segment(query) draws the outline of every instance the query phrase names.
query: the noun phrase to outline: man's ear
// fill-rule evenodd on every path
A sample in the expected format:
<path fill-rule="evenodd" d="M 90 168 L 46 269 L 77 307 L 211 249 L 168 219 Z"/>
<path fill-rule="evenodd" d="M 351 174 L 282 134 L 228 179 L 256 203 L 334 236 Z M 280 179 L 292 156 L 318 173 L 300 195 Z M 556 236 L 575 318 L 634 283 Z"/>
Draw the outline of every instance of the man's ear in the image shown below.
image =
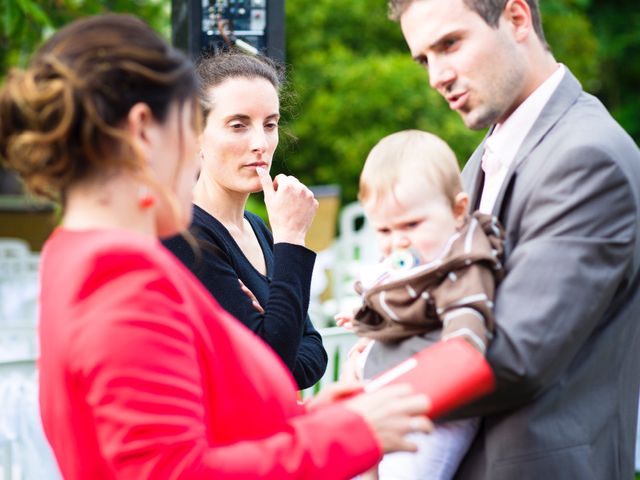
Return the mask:
<path fill-rule="evenodd" d="M 136 103 L 129 111 L 126 121 L 126 126 L 132 142 L 132 146 L 136 152 L 148 163 L 152 160 L 152 155 L 153 139 L 154 135 L 152 130 L 155 126 L 154 118 L 149 106 L 144 103 Z"/>
<path fill-rule="evenodd" d="M 515 37 L 518 42 L 523 41 L 527 39 L 529 35 L 533 34 L 535 35 L 531 10 L 526 0 L 507 0 L 503 14 L 504 17 L 512 29 Z"/>
<path fill-rule="evenodd" d="M 454 199 L 453 212 L 457 227 L 459 228 L 463 226 L 467 216 L 468 212 L 469 200 L 470 202 L 469 195 L 465 192 L 459 192 Z"/>

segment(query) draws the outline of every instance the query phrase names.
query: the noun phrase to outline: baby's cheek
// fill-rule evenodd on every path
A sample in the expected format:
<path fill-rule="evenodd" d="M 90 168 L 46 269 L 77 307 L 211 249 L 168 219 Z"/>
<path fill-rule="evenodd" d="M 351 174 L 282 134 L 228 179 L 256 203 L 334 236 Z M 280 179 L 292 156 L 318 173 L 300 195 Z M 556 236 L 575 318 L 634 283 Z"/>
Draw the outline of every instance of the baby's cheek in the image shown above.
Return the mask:
<path fill-rule="evenodd" d="M 421 245 L 417 247 L 420 254 L 425 261 L 429 262 L 435 258 L 442 253 L 442 250 L 447 242 L 445 241 L 438 241 L 434 239 L 430 239 L 432 240 L 423 241 Z"/>
<path fill-rule="evenodd" d="M 388 238 L 377 236 L 377 243 L 381 254 L 386 257 L 386 256 L 390 255 L 392 248 L 391 242 Z"/>

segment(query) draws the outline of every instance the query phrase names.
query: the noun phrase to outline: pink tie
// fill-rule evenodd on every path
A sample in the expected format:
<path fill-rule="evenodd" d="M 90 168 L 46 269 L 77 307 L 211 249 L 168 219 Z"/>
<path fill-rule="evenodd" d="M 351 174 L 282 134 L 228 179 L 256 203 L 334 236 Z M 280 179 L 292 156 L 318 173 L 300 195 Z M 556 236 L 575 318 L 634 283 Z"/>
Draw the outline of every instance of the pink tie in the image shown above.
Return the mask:
<path fill-rule="evenodd" d="M 502 163 L 499 157 L 493 153 L 489 146 L 485 142 L 485 148 L 483 156 L 481 161 L 481 165 L 483 170 L 487 176 L 492 176 L 500 170 Z"/>

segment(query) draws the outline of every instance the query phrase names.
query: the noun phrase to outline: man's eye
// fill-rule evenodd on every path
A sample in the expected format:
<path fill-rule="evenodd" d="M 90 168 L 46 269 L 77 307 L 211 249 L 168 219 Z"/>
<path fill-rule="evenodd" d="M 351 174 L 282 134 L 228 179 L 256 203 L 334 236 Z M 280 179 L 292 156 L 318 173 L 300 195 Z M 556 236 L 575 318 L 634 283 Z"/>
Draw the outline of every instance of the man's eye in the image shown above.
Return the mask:
<path fill-rule="evenodd" d="M 235 130 L 240 130 L 246 127 L 245 126 L 245 125 L 241 123 L 234 123 L 236 124 L 231 124 L 230 127 Z"/>
<path fill-rule="evenodd" d="M 457 43 L 458 42 L 457 39 L 447 39 L 442 42 L 442 47 L 443 51 L 447 51 L 452 49 Z"/>

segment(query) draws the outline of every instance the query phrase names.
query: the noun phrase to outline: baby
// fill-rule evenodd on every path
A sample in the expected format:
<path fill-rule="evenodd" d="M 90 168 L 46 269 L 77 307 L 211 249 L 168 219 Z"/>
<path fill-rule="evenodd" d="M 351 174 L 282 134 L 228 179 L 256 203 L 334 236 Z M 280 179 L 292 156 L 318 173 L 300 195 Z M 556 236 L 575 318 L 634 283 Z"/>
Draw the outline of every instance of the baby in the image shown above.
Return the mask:
<path fill-rule="evenodd" d="M 353 316 L 338 316 L 338 324 L 352 327 L 358 335 L 372 339 L 358 359 L 363 367 L 363 377 L 367 380 L 436 342 L 460 336 L 484 353 L 494 327 L 492 310 L 495 285 L 502 272 L 501 262 L 503 231 L 494 217 L 478 213 L 468 214 L 469 197 L 462 189 L 459 171 L 455 155 L 445 142 L 432 134 L 410 129 L 384 137 L 371 151 L 361 172 L 359 197 L 368 220 L 375 231 L 384 260 L 378 265 L 363 272 L 355 287 L 364 302 Z M 387 454 L 377 468 L 380 479 L 451 479 L 477 431 L 477 418 L 440 423 L 432 434 L 412 434 L 411 440 L 418 444 L 418 452 Z"/>

